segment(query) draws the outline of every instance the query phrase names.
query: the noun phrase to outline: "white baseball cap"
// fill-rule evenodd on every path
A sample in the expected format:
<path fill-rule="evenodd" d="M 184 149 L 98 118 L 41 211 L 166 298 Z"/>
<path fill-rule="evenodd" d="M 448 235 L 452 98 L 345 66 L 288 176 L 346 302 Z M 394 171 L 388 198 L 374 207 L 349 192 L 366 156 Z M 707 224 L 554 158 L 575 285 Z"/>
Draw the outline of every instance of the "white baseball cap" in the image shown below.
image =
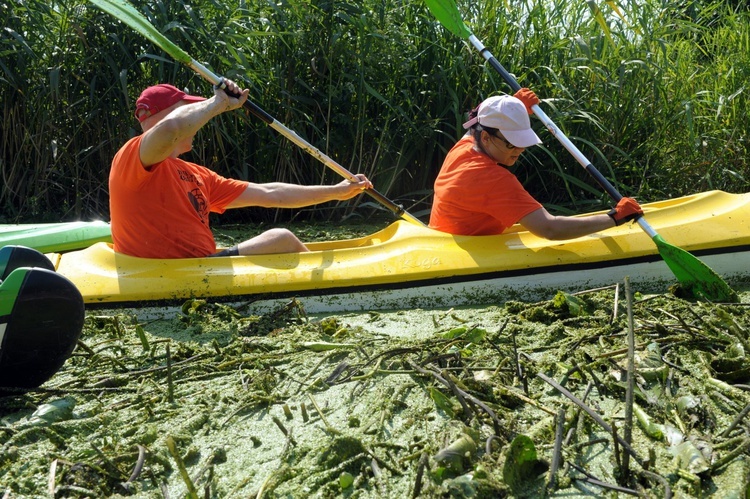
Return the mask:
<path fill-rule="evenodd" d="M 543 143 L 531 128 L 528 112 L 524 104 L 518 98 L 508 95 L 490 97 L 482 102 L 478 107 L 477 116 L 462 125 L 466 129 L 478 124 L 484 127 L 498 129 L 508 141 L 515 146 L 524 148 Z"/>

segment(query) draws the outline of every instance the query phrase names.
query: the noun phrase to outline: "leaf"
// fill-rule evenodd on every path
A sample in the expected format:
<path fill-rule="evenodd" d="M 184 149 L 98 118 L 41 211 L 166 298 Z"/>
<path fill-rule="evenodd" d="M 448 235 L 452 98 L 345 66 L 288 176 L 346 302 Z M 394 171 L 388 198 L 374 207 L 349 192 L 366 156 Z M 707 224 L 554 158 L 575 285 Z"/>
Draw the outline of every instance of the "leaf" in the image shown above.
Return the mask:
<path fill-rule="evenodd" d="M 75 406 L 75 399 L 69 397 L 56 400 L 49 403 L 40 405 L 37 409 L 31 416 L 30 423 L 34 425 L 47 425 L 53 423 L 71 419 L 73 415 L 73 409 Z"/>
<path fill-rule="evenodd" d="M 463 339 L 467 342 L 474 343 L 481 343 L 485 338 L 487 334 L 486 330 L 482 328 L 476 327 L 467 328 L 466 326 L 459 326 L 441 334 L 444 339 L 454 339 L 459 338 Z"/>
<path fill-rule="evenodd" d="M 461 326 L 454 328 L 442 334 L 443 338 L 448 339 L 453 339 L 462 336 L 467 330 L 468 329 L 464 326 Z"/>
<path fill-rule="evenodd" d="M 530 491 L 529 484 L 548 469 L 548 465 L 544 462 L 537 459 L 537 454 L 533 441 L 528 437 L 524 435 L 518 435 L 511 443 L 503 470 L 503 477 L 506 484 L 517 494 Z"/>
<path fill-rule="evenodd" d="M 483 342 L 487 334 L 486 330 L 482 328 L 474 327 L 468 332 L 465 336 L 466 341 L 477 344 Z"/>
<path fill-rule="evenodd" d="M 469 434 L 463 433 L 460 437 L 445 448 L 440 450 L 433 458 L 438 464 L 455 473 L 462 473 L 464 469 L 464 463 L 470 461 L 477 448 L 476 443 Z"/>
<path fill-rule="evenodd" d="M 430 387 L 429 392 L 432 399 L 435 403 L 438 408 L 443 411 L 451 417 L 455 417 L 455 411 L 449 398 L 439 390 L 434 387 Z"/>
<path fill-rule="evenodd" d="M 585 308 L 584 302 L 575 296 L 559 290 L 553 300 L 553 306 L 558 309 L 565 311 L 571 316 L 580 316 L 587 315 Z"/>
<path fill-rule="evenodd" d="M 693 442 L 689 441 L 684 441 L 672 449 L 672 453 L 674 454 L 676 463 L 679 469 L 682 469 L 697 475 L 706 471 L 711 467 L 702 452 L 697 448 Z"/>

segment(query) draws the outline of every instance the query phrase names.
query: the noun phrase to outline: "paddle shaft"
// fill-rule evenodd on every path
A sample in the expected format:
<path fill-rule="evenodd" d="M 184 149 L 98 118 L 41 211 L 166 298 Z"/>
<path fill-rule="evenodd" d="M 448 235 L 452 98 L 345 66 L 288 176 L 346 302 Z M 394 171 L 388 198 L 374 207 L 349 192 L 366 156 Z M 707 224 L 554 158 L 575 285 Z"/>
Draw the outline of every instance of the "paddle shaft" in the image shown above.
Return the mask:
<path fill-rule="evenodd" d="M 640 226 L 651 238 L 656 245 L 662 257 L 686 290 L 686 295 L 707 298 L 714 301 L 736 302 L 738 298 L 736 293 L 712 270 L 688 252 L 667 243 L 641 216 L 637 220 Z M 428 7 L 443 26 L 456 35 L 470 42 L 505 80 L 516 93 L 521 88 L 513 76 L 505 70 L 502 66 L 473 34 L 463 21 L 454 0 L 424 0 Z M 551 132 L 610 196 L 616 203 L 623 197 L 605 177 L 598 171 L 545 114 L 537 104 L 531 109 Z"/>
<path fill-rule="evenodd" d="M 617 204 L 623 197 L 607 178 L 603 176 L 576 146 L 569 139 L 538 105 L 533 105 L 532 110 L 553 136 L 559 141 L 608 194 Z M 470 33 L 468 40 L 500 75 L 511 88 L 514 93 L 522 88 L 516 80 L 475 36 Z M 642 229 L 652 238 L 656 236 L 656 232 L 641 215 L 637 220 Z"/>
<path fill-rule="evenodd" d="M 343 177 L 353 182 L 359 182 L 358 177 L 350 172 L 331 158 L 302 138 L 298 134 L 281 123 L 255 103 L 248 99 L 243 105 L 243 107 L 311 155 Z M 364 189 L 364 192 L 387 208 L 396 215 L 418 225 L 425 226 L 420 220 L 406 212 L 404 208 L 390 200 L 373 188 Z M 224 79 L 216 75 L 203 65 L 191 58 L 187 65 L 206 80 L 214 85 L 222 85 Z"/>
<path fill-rule="evenodd" d="M 172 42 L 158 30 L 131 4 L 126 0 L 89 0 L 95 5 L 131 27 L 166 52 L 177 61 L 189 67 L 205 79 L 214 85 L 222 85 L 224 79 L 216 75 Z M 297 145 L 340 175 L 353 182 L 359 182 L 358 178 L 333 160 L 273 118 L 270 114 L 248 99 L 243 106 Z M 364 191 L 374 199 L 398 216 L 418 225 L 425 226 L 422 222 L 405 211 L 402 206 L 397 205 L 371 187 Z"/>

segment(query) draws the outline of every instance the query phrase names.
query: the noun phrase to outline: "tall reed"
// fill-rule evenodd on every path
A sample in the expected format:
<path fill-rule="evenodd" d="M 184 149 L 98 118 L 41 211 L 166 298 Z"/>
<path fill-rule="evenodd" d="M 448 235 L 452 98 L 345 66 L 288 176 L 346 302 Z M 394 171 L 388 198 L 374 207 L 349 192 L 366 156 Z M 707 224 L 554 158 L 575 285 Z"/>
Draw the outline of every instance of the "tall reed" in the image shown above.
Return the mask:
<path fill-rule="evenodd" d="M 538 93 L 548 114 L 622 192 L 646 201 L 711 189 L 747 191 L 748 117 L 745 85 L 750 71 L 749 14 L 723 2 L 651 0 L 594 3 L 541 0 L 458 2 L 460 11 L 474 32 L 518 80 Z M 473 49 L 441 27 L 421 2 L 398 1 L 287 0 L 283 2 L 184 0 L 133 0 L 133 4 L 179 46 L 218 73 L 237 80 L 251 89 L 251 98 L 280 121 L 352 171 L 367 173 L 380 191 L 425 217 L 429 210 L 431 187 L 445 153 L 460 136 L 466 112 L 486 97 L 509 89 Z M 120 145 L 140 130 L 132 115 L 133 102 L 145 86 L 166 81 L 204 95 L 212 92 L 207 84 L 128 28 L 83 0 L 53 1 L 0 2 L 0 107 L 2 114 L 0 221 L 108 218 L 107 180 L 110 160 Z M 258 120 L 238 112 L 219 117 L 201 131 L 190 158 L 227 175 L 259 182 L 275 180 L 308 183 L 337 183 L 336 175 Z M 561 146 L 535 121 L 545 145 L 528 150 L 516 172 L 532 193 L 556 212 L 605 208 L 609 202 Z M 241 209 L 236 220 L 300 217 L 339 219 L 347 215 L 368 214 L 371 203 L 365 199 L 298 212 Z"/>

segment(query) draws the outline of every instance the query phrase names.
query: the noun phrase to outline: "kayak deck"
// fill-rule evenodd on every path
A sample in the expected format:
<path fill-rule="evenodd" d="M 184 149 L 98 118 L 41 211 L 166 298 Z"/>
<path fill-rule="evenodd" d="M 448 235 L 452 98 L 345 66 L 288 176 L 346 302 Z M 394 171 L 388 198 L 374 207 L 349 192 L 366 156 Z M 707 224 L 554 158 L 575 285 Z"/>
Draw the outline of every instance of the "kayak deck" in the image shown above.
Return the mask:
<path fill-rule="evenodd" d="M 44 253 L 51 252 L 63 252 L 85 248 L 97 242 L 111 242 L 111 232 L 109 223 L 101 221 L 93 221 L 91 222 L 73 222 L 30 224 L 0 224 L 0 247 L 11 245 L 16 245 L 29 247 Z"/>
<path fill-rule="evenodd" d="M 310 253 L 160 260 L 137 258 L 115 253 L 110 244 L 98 243 L 82 251 L 48 255 L 59 272 L 75 283 L 87 304 L 111 306 L 117 304 L 177 303 L 189 298 L 211 298 L 235 301 L 298 296 L 322 296 L 332 309 L 395 308 L 399 306 L 419 306 L 423 303 L 449 305 L 467 300 L 477 303 L 499 300 L 502 295 L 513 298 L 544 289 L 581 289 L 613 284 L 625 276 L 644 289 L 674 285 L 674 279 L 653 242 L 637 225 L 628 224 L 584 237 L 563 241 L 541 239 L 517 226 L 498 236 L 454 236 L 399 220 L 380 231 L 362 238 L 309 243 Z M 644 205 L 646 219 L 670 243 L 691 252 L 726 278 L 744 279 L 750 264 L 750 194 L 732 194 L 714 191 Z"/>

